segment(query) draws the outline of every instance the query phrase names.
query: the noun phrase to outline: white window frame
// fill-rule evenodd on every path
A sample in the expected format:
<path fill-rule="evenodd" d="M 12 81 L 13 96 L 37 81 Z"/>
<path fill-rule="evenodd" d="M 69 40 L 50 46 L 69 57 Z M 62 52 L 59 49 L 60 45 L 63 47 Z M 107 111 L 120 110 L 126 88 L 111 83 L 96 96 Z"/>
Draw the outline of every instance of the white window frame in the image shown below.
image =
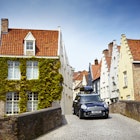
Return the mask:
<path fill-rule="evenodd" d="M 28 96 L 27 108 L 27 112 L 28 110 L 29 112 L 37 110 L 38 104 L 38 93 L 34 92 L 27 92 Z"/>
<path fill-rule="evenodd" d="M 20 62 L 18 61 L 8 61 L 8 79 L 11 80 L 20 80 L 21 79 L 20 66 Z"/>
<path fill-rule="evenodd" d="M 26 50 L 29 51 L 33 51 L 34 46 L 34 42 L 31 40 L 27 40 L 26 43 Z"/>
<path fill-rule="evenodd" d="M 129 96 L 128 94 L 126 97 L 127 100 L 130 100 L 131 98 L 130 94 Z"/>
<path fill-rule="evenodd" d="M 31 32 L 29 32 L 24 39 L 24 55 L 27 55 L 29 53 L 27 52 L 32 52 L 33 54 L 31 55 L 35 56 L 35 40 L 36 40 Z M 27 45 L 29 42 L 33 44 L 30 46 L 29 44 L 30 48 L 31 46 L 33 47 L 28 49 L 27 46 Z"/>
<path fill-rule="evenodd" d="M 19 105 L 18 107 L 19 101 L 19 93 L 15 92 L 8 92 L 6 95 L 6 114 L 8 115 L 12 115 L 20 113 L 19 112 Z"/>
<path fill-rule="evenodd" d="M 26 76 L 28 80 L 34 79 L 38 79 L 39 75 L 39 73 L 38 62 L 36 61 L 27 61 L 26 64 Z M 35 70 L 36 70 L 36 71 L 35 72 Z"/>

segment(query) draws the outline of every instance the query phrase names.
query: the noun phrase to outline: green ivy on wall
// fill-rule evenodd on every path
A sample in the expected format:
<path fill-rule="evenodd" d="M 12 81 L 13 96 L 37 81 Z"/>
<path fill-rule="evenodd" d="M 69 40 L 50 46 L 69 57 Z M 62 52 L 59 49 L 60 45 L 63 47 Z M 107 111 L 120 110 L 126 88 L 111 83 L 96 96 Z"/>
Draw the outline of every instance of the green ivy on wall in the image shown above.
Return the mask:
<path fill-rule="evenodd" d="M 6 98 L 6 93 L 12 91 L 20 92 L 19 93 L 20 98 L 19 103 L 20 113 L 28 111 L 27 110 L 27 103 L 28 99 L 27 95 L 27 91 L 36 92 L 38 93 L 38 109 L 42 109 L 45 108 L 50 107 L 53 101 L 56 100 L 60 100 L 61 98 L 62 87 L 61 84 L 63 82 L 63 78 L 61 74 L 59 72 L 60 65 L 60 61 L 56 59 L 51 59 L 39 58 L 41 59 L 35 58 L 9 58 L 5 57 L 7 58 L 0 58 L 0 100 L 5 100 Z M 18 61 L 20 62 L 21 80 L 9 80 L 7 79 L 8 75 L 8 65 L 7 61 L 9 60 L 14 61 Z M 38 61 L 39 63 L 39 79 L 35 80 L 27 80 L 26 77 L 26 62 L 28 61 Z"/>

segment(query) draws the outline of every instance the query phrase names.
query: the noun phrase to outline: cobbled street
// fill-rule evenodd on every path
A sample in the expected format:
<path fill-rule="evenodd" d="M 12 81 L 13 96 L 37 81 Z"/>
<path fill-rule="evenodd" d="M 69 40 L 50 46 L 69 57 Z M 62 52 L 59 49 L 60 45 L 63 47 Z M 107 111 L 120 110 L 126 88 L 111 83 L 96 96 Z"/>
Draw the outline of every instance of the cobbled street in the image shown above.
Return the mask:
<path fill-rule="evenodd" d="M 64 119 L 64 123 L 65 123 L 63 126 L 56 129 L 42 136 L 35 140 L 140 140 L 140 122 L 134 120 L 126 117 L 119 114 L 110 114 L 109 118 L 107 119 L 84 119 L 80 120 L 77 116 L 73 115 L 66 115 Z"/>

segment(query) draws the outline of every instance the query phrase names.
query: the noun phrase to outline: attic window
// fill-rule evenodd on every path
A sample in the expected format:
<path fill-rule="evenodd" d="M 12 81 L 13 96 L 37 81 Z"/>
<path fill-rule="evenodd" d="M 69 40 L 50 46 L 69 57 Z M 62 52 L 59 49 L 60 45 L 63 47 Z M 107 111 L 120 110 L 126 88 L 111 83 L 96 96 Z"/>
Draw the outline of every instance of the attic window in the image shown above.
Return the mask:
<path fill-rule="evenodd" d="M 26 50 L 33 50 L 33 41 L 26 41 Z"/>
<path fill-rule="evenodd" d="M 35 46 L 35 40 L 36 40 L 31 32 L 29 32 L 24 39 L 24 55 L 30 56 L 34 56 L 35 54 L 35 49 L 36 51 Z"/>

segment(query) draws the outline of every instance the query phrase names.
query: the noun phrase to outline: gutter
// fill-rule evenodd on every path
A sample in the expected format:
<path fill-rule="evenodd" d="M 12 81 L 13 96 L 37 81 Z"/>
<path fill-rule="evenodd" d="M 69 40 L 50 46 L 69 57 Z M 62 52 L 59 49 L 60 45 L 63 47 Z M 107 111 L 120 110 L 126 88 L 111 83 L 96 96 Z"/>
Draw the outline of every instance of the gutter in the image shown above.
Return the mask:
<path fill-rule="evenodd" d="M 18 58 L 41 58 L 54 59 L 59 59 L 59 56 L 19 56 L 5 55 L 0 55 L 0 57 L 5 57 Z"/>
<path fill-rule="evenodd" d="M 140 62 L 140 61 L 134 61 L 131 63 L 139 64 Z"/>

